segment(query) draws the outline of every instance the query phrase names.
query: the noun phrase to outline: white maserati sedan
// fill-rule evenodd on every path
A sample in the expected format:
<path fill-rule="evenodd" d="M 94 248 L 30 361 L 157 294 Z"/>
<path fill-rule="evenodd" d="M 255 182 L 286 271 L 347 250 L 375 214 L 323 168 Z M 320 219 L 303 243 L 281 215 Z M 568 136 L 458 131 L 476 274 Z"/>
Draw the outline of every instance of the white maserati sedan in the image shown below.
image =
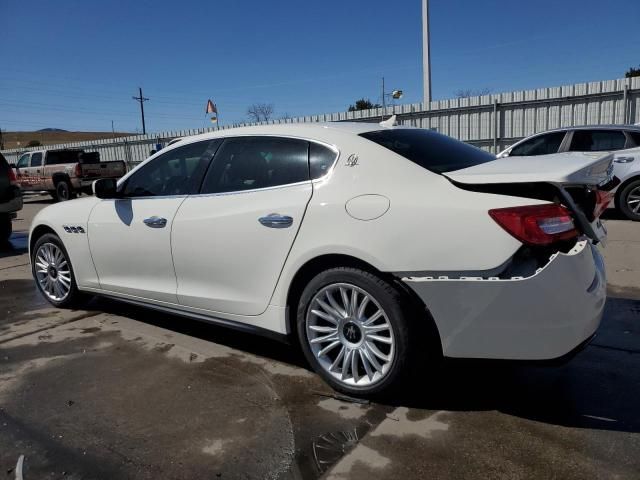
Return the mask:
<path fill-rule="evenodd" d="M 603 262 L 597 246 L 606 234 L 597 216 L 609 199 L 606 192 L 611 170 L 611 156 L 585 159 L 583 154 L 566 154 L 561 162 L 552 157 L 496 159 L 492 154 L 429 130 L 382 124 L 355 123 L 275 125 L 231 129 L 185 138 L 149 158 L 119 181 L 97 180 L 93 196 L 48 206 L 33 221 L 29 243 L 33 275 L 40 291 L 53 306 L 71 307 L 87 294 L 104 296 L 182 316 L 297 341 L 314 370 L 335 389 L 353 395 L 373 395 L 392 388 L 426 354 L 449 357 L 531 360 L 553 359 L 569 354 L 594 336 L 604 308 L 606 283 Z"/>

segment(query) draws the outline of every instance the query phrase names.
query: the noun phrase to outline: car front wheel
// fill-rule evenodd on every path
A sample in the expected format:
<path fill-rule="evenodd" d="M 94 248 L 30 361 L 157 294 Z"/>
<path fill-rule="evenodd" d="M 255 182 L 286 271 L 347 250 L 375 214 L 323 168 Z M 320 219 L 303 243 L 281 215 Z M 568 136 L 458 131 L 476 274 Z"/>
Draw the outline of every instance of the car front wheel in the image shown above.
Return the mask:
<path fill-rule="evenodd" d="M 336 390 L 351 395 L 368 396 L 381 393 L 400 381 L 409 359 L 409 327 L 403 305 L 401 292 L 384 280 L 369 272 L 353 268 L 335 268 L 321 273 L 311 280 L 302 293 L 297 312 L 297 330 L 300 343 L 306 357 L 316 372 Z"/>
<path fill-rule="evenodd" d="M 78 290 L 73 270 L 69 256 L 59 237 L 53 234 L 45 234 L 37 240 L 32 251 L 32 273 L 39 290 L 50 303 L 57 307 L 65 308 L 75 306 L 81 298 L 81 294 Z"/>

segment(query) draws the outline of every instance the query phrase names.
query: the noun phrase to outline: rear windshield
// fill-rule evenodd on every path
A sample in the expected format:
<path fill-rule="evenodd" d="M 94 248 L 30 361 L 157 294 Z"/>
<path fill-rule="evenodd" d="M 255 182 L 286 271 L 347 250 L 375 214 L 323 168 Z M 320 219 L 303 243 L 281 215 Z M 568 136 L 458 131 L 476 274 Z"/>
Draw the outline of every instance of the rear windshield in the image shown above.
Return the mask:
<path fill-rule="evenodd" d="M 433 131 L 422 129 L 388 129 L 377 131 L 362 133 L 361 136 L 391 150 L 426 169 L 436 173 L 443 173 L 470 167 L 495 160 L 496 158 L 493 154 Z"/>

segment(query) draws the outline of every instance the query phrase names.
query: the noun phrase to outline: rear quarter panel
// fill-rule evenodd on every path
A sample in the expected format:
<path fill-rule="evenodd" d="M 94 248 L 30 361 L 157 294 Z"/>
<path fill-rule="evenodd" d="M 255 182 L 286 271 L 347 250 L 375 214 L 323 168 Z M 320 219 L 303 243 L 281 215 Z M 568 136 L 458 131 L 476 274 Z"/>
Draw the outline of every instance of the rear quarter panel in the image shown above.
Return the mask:
<path fill-rule="evenodd" d="M 396 154 L 367 140 L 353 135 L 336 140 L 341 154 L 332 173 L 325 179 L 314 183 L 314 192 L 298 235 L 286 263 L 272 301 L 273 305 L 285 305 L 289 285 L 296 273 L 305 263 L 321 255 L 332 254 L 350 255 L 366 262 L 383 272 L 447 272 L 487 270 L 500 266 L 512 256 L 521 244 L 498 226 L 488 215 L 488 209 L 528 204 L 545 203 L 534 200 L 465 191 L 454 186 L 443 176 L 432 173 Z M 390 207 L 386 213 L 374 220 L 358 220 L 350 216 L 345 209 L 346 202 L 358 195 L 381 195 L 389 199 Z M 346 160 L 353 154 L 358 156 L 358 165 L 348 166 Z"/>

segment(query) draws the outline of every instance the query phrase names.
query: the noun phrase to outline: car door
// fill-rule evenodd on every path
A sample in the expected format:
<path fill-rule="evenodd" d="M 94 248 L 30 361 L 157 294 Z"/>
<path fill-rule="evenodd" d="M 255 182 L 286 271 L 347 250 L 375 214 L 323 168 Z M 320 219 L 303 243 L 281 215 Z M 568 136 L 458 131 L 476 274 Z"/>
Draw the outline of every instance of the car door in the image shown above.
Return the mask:
<path fill-rule="evenodd" d="M 22 189 L 29 189 L 29 175 L 30 161 L 31 153 L 24 153 L 19 159 L 16 165 L 17 168 L 16 171 L 17 180 Z"/>
<path fill-rule="evenodd" d="M 556 131 L 536 136 L 517 144 L 508 152 L 508 156 L 533 156 L 557 153 L 559 150 L 565 137 L 566 133 L 565 131 Z"/>
<path fill-rule="evenodd" d="M 266 310 L 284 264 L 304 216 L 313 188 L 309 173 L 308 142 L 298 139 L 267 136 L 227 138 L 216 154 L 203 183 L 201 194 L 188 197 L 177 212 L 172 233 L 172 249 L 178 284 L 178 300 L 182 305 L 209 311 L 248 316 L 259 315 Z"/>
<path fill-rule="evenodd" d="M 632 140 L 628 139 L 622 130 L 614 129 L 580 129 L 573 131 L 569 149 L 569 151 L 582 152 L 602 152 L 603 154 L 610 153 L 614 153 L 614 175 L 623 180 L 627 177 L 627 172 L 635 158 L 634 152 L 627 152 L 627 148 L 634 146 Z"/>
<path fill-rule="evenodd" d="M 171 232 L 176 212 L 189 194 L 197 191 L 219 141 L 200 141 L 172 149 L 144 164 L 124 179 L 119 186 L 119 198 L 100 201 L 91 212 L 88 227 L 88 235 L 92 256 L 102 289 L 109 291 L 162 302 L 177 303 L 176 290 L 176 278 L 171 255 Z"/>
<path fill-rule="evenodd" d="M 31 188 L 36 190 L 41 189 L 45 189 L 42 181 L 43 163 L 43 152 L 34 152 L 31 156 L 29 172 L 29 179 Z"/>

